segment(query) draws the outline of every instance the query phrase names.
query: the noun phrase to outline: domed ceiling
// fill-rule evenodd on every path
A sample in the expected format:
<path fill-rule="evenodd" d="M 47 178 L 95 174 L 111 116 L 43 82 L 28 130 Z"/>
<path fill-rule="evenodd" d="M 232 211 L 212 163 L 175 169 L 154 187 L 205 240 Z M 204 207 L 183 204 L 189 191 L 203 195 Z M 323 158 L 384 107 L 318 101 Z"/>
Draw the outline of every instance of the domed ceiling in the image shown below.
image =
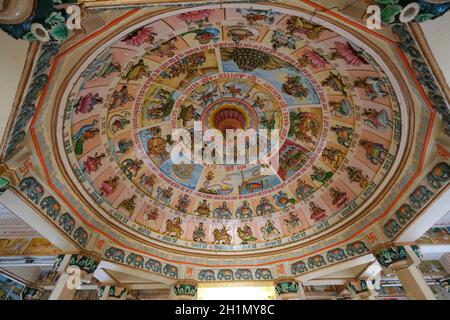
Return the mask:
<path fill-rule="evenodd" d="M 387 182 L 400 147 L 400 95 L 391 72 L 375 50 L 350 33 L 319 19 L 310 20 L 307 15 L 289 10 L 239 4 L 172 11 L 139 22 L 104 43 L 87 57 L 73 75 L 62 97 L 56 135 L 61 142 L 60 157 L 81 194 L 101 216 L 142 240 L 191 251 L 248 252 L 292 245 L 321 235 L 358 215 L 374 199 L 373 195 Z M 214 129 L 266 129 L 268 134 L 277 129 L 280 133 L 279 168 L 258 164 L 233 165 L 221 164 L 174 164 L 169 156 L 177 144 L 173 136 L 175 129 L 182 128 L 194 132 L 195 121 L 201 121 L 201 130 Z M 269 148 L 266 155 L 269 159 L 279 154 Z M 193 151 L 192 158 L 200 158 L 203 149 Z M 237 153 L 245 152 L 250 146 L 239 147 Z"/>

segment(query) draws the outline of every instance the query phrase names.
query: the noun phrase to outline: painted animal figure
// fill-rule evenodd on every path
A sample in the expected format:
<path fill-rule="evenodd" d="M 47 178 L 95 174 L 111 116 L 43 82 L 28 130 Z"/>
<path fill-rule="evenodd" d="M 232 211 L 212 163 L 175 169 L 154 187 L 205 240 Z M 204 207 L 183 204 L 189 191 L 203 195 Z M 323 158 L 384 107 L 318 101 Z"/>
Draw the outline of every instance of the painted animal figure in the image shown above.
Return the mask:
<path fill-rule="evenodd" d="M 173 221 L 169 219 L 166 222 L 166 229 L 164 233 L 164 235 L 165 235 L 176 238 L 180 238 L 183 233 L 183 231 L 181 227 L 181 220 L 179 217 L 175 217 Z"/>
<path fill-rule="evenodd" d="M 436 165 L 433 168 L 427 175 L 427 180 L 433 188 L 438 189 L 442 187 L 445 183 L 449 181 L 450 177 L 450 165 L 449 165 L 445 162 L 441 162 Z"/>
<path fill-rule="evenodd" d="M 88 237 L 88 233 L 82 227 L 78 227 L 75 231 L 73 235 L 74 240 L 76 240 L 79 245 L 83 247 L 85 247 L 87 243 Z"/>
<path fill-rule="evenodd" d="M 146 77 L 150 75 L 148 68 L 145 64 L 143 59 L 140 59 L 138 63 L 133 66 L 126 74 L 127 75 L 123 76 L 123 80 L 126 80 L 127 82 L 132 81 L 140 80 L 141 78 Z"/>
<path fill-rule="evenodd" d="M 253 276 L 251 270 L 247 269 L 239 269 L 235 272 L 235 276 L 236 280 L 253 280 Z"/>
<path fill-rule="evenodd" d="M 70 235 L 71 235 L 76 223 L 74 219 L 70 214 L 66 212 L 59 218 L 58 223 L 59 225 L 63 227 L 64 231 Z"/>
<path fill-rule="evenodd" d="M 317 256 L 310 257 L 308 260 L 308 267 L 311 269 L 318 268 L 323 266 L 327 264 L 326 263 L 323 256 L 321 255 L 315 255 Z"/>
<path fill-rule="evenodd" d="M 40 200 L 44 193 L 44 190 L 41 184 L 37 182 L 34 178 L 30 177 L 29 177 L 22 180 L 19 185 L 19 190 L 23 192 L 23 191 L 27 191 L 27 197 L 36 204 L 38 204 Z"/>
<path fill-rule="evenodd" d="M 299 261 L 297 262 L 292 264 L 291 266 L 291 270 L 292 274 L 296 275 L 304 272 L 308 271 L 308 268 L 305 262 L 301 261 Z"/>
<path fill-rule="evenodd" d="M 403 204 L 396 212 L 396 216 L 399 222 L 403 225 L 413 217 L 415 212 L 408 204 Z"/>
<path fill-rule="evenodd" d="M 125 253 L 123 250 L 112 247 L 109 247 L 105 252 L 105 257 L 108 259 L 112 259 L 113 261 L 123 263 L 125 258 Z"/>
<path fill-rule="evenodd" d="M 258 280 L 269 280 L 273 279 L 272 274 L 272 272 L 268 269 L 265 268 L 261 269 L 257 269 L 255 273 L 255 278 Z"/>
<path fill-rule="evenodd" d="M 368 98 L 373 101 L 374 100 L 379 97 L 385 97 L 389 94 L 384 89 L 384 84 L 382 80 L 380 78 L 376 77 L 367 77 L 363 79 L 359 78 L 358 79 L 354 81 L 354 87 L 365 89 L 364 90 Z"/>
<path fill-rule="evenodd" d="M 205 270 L 201 270 L 199 273 L 198 277 L 200 281 L 214 281 L 215 279 L 215 274 L 213 270 L 207 269 Z"/>
<path fill-rule="evenodd" d="M 166 264 L 163 269 L 163 274 L 167 276 L 169 276 L 173 278 L 178 278 L 178 268 L 172 265 L 168 264 Z"/>
<path fill-rule="evenodd" d="M 410 194 L 409 198 L 411 202 L 412 207 L 416 209 L 419 209 L 431 199 L 433 195 L 433 193 L 424 186 L 422 185 L 421 185 L 416 188 L 412 194 Z"/>
<path fill-rule="evenodd" d="M 60 204 L 56 200 L 53 196 L 48 196 L 41 201 L 40 206 L 40 207 L 46 211 L 48 216 L 54 220 L 56 220 L 60 214 L 61 208 Z"/>
<path fill-rule="evenodd" d="M 232 238 L 230 234 L 228 234 L 228 232 L 225 226 L 221 226 L 223 227 L 220 229 L 215 229 L 213 232 L 214 241 L 212 242 L 215 244 L 220 244 L 231 245 L 231 242 Z"/>
<path fill-rule="evenodd" d="M 219 280 L 223 280 L 230 281 L 234 280 L 234 275 L 232 270 L 230 269 L 223 269 L 219 270 L 217 278 Z"/>
<path fill-rule="evenodd" d="M 137 255 L 133 253 L 132 253 L 127 256 L 126 263 L 135 267 L 142 268 L 144 267 L 144 259 L 141 255 Z"/>
<path fill-rule="evenodd" d="M 145 264 L 144 266 L 145 268 L 146 269 L 156 273 L 161 273 L 162 271 L 162 264 L 158 261 L 152 259 L 148 259 Z"/>

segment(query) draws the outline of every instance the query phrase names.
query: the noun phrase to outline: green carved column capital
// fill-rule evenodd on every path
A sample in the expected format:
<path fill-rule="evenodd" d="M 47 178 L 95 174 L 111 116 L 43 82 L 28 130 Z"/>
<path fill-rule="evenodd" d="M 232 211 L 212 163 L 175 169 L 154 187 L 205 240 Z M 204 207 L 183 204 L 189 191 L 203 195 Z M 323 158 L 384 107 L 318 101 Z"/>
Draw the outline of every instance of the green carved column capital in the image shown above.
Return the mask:
<path fill-rule="evenodd" d="M 40 299 L 44 293 L 44 292 L 45 291 L 40 288 L 33 286 L 28 286 L 24 288 L 21 293 L 22 300 L 40 300 Z"/>
<path fill-rule="evenodd" d="M 2 176 L 0 176 L 0 195 L 4 193 L 10 186 L 10 181 L 6 178 Z"/>
<path fill-rule="evenodd" d="M 190 280 L 183 280 L 177 282 L 173 285 L 172 286 L 172 293 L 173 297 L 177 299 L 188 300 L 194 300 L 197 294 L 198 289 L 198 285 L 197 282 Z"/>
<path fill-rule="evenodd" d="M 304 297 L 303 285 L 298 281 L 294 278 L 290 278 L 289 277 L 285 278 L 280 278 L 276 280 L 275 279 L 274 285 L 275 283 L 275 291 L 278 297 L 283 300 L 290 299 L 300 298 Z"/>
<path fill-rule="evenodd" d="M 376 248 L 372 251 L 374 255 L 381 266 L 390 270 L 394 272 L 402 268 L 408 267 L 414 263 L 413 258 L 408 255 L 407 251 L 405 246 L 399 245 L 390 244 L 380 247 Z M 419 247 L 415 245 L 411 245 L 410 247 L 417 257 L 421 258 L 421 255 Z"/>

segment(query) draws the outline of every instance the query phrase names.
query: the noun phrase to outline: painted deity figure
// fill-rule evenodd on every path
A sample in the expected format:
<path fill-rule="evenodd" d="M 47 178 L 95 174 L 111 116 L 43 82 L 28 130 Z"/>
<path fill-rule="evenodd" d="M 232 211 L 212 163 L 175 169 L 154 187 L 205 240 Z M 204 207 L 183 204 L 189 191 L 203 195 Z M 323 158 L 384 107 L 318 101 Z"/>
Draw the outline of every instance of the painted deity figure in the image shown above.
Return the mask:
<path fill-rule="evenodd" d="M 164 189 L 160 187 L 157 188 L 157 194 L 156 199 L 163 203 L 167 205 L 169 205 L 172 199 L 173 193 L 173 188 L 169 186 L 165 189 Z"/>
<path fill-rule="evenodd" d="M 88 156 L 86 160 L 83 162 L 84 170 L 85 171 L 89 174 L 90 174 L 97 171 L 102 165 L 102 160 L 106 157 L 105 153 L 100 154 L 99 156 L 97 152 L 96 152 L 92 158 L 92 156 Z"/>
<path fill-rule="evenodd" d="M 86 125 L 80 128 L 77 133 L 73 136 L 74 146 L 74 151 L 77 156 L 81 156 L 83 154 L 84 150 L 84 144 L 87 140 L 95 138 L 96 135 L 100 133 L 100 130 L 96 126 L 98 122 L 97 120 L 93 120 L 92 124 Z"/>
<path fill-rule="evenodd" d="M 157 220 L 159 217 L 160 216 L 158 210 L 159 212 L 158 208 L 152 208 L 144 213 L 143 217 L 144 223 L 144 224 L 147 228 L 149 224 Z"/>
<path fill-rule="evenodd" d="M 392 122 L 389 118 L 387 113 L 386 110 L 377 111 L 372 108 L 368 108 L 370 109 L 364 109 L 364 113 L 363 111 L 362 115 L 364 118 L 364 123 L 370 127 L 376 129 L 381 129 L 383 130 L 388 128 L 389 127 L 393 128 L 392 127 Z"/>
<path fill-rule="evenodd" d="M 318 206 L 313 202 L 311 202 L 309 203 L 310 207 L 311 215 L 310 217 L 316 222 L 323 220 L 326 218 L 327 218 L 326 211 Z"/>
<path fill-rule="evenodd" d="M 346 171 L 350 180 L 350 181 L 358 183 L 360 187 L 364 189 L 365 188 L 367 187 L 369 183 L 369 179 L 368 175 L 364 175 L 361 169 L 354 167 L 346 167 Z"/>
<path fill-rule="evenodd" d="M 143 160 L 139 159 L 134 160 L 130 159 L 124 159 L 121 164 L 121 168 L 127 178 L 130 179 L 136 177 L 140 169 L 142 168 L 143 164 Z"/>
<path fill-rule="evenodd" d="M 286 193 L 281 190 L 277 193 L 278 194 L 273 195 L 273 197 L 277 206 L 281 208 L 285 208 L 290 204 L 291 204 L 295 203 L 295 199 L 291 198 L 288 197 L 287 193 Z"/>
<path fill-rule="evenodd" d="M 359 145 L 363 147 L 366 151 L 366 156 L 369 161 L 375 165 L 382 164 L 386 158 L 388 151 L 384 146 L 383 144 L 379 143 L 372 142 L 367 140 L 359 140 Z"/>
<path fill-rule="evenodd" d="M 209 203 L 204 199 L 198 206 L 196 210 L 194 211 L 196 212 L 201 216 L 208 217 L 211 213 L 211 211 Z"/>
<path fill-rule="evenodd" d="M 239 237 L 242 241 L 241 244 L 248 244 L 249 242 L 253 242 L 257 241 L 257 238 L 254 236 L 253 231 L 251 227 L 247 225 L 246 224 L 243 228 L 239 227 L 238 226 L 237 232 Z"/>
<path fill-rule="evenodd" d="M 145 174 L 141 174 L 140 178 L 139 179 L 139 187 L 149 194 L 151 194 L 153 190 L 153 188 L 156 182 L 157 177 L 153 174 L 149 175 Z"/>
<path fill-rule="evenodd" d="M 332 178 L 333 174 L 333 172 L 329 171 L 328 172 L 326 171 L 322 168 L 315 166 L 313 166 L 312 169 L 313 169 L 313 173 L 310 176 L 313 181 L 317 181 L 324 184 L 325 183 L 330 179 Z"/>
<path fill-rule="evenodd" d="M 97 104 L 99 104 L 103 102 L 103 98 L 99 96 L 99 93 L 92 94 L 91 92 L 84 96 L 81 96 L 77 102 L 74 107 L 75 109 L 75 113 L 78 114 L 78 113 L 87 114 L 91 112 Z"/>
<path fill-rule="evenodd" d="M 346 192 L 343 192 L 341 191 L 337 188 L 330 188 L 330 193 L 333 200 L 332 201 L 333 205 L 336 205 L 337 208 L 339 208 L 346 205 L 348 198 Z"/>
<path fill-rule="evenodd" d="M 337 169 L 339 165 L 342 161 L 344 158 L 344 153 L 338 149 L 330 146 L 323 149 L 322 156 L 323 160 L 333 167 L 333 169 Z"/>
<path fill-rule="evenodd" d="M 176 217 L 172 220 L 168 219 L 167 221 L 166 219 L 166 227 L 164 233 L 164 235 L 175 238 L 179 239 L 183 233 L 182 226 L 181 228 L 182 221 L 180 217 Z"/>
<path fill-rule="evenodd" d="M 377 98 L 382 97 L 386 97 L 389 93 L 385 91 L 384 87 L 384 83 L 380 78 L 371 76 L 362 79 L 360 78 L 354 81 L 354 87 L 360 88 L 364 89 L 365 93 L 369 99 L 373 101 Z"/>
<path fill-rule="evenodd" d="M 350 147 L 352 141 L 353 135 L 354 132 L 352 128 L 338 125 L 331 127 L 331 131 L 335 133 L 337 138 L 338 143 L 345 147 Z"/>
<path fill-rule="evenodd" d="M 340 101 L 342 102 L 330 102 L 331 112 L 332 114 L 340 116 L 344 118 L 349 118 L 352 116 L 353 112 L 353 108 L 350 102 L 347 98 L 345 98 Z"/>
<path fill-rule="evenodd" d="M 290 232 L 295 229 L 301 226 L 301 222 L 299 217 L 294 212 L 290 212 L 287 219 L 284 219 L 284 223 L 287 227 L 289 231 Z"/>
<path fill-rule="evenodd" d="M 204 224 L 205 223 L 201 222 L 194 229 L 192 238 L 194 242 L 197 242 L 204 243 L 205 241 L 206 236 Z"/>
<path fill-rule="evenodd" d="M 265 240 L 270 240 L 275 238 L 279 238 L 280 234 L 281 235 L 280 231 L 276 228 L 274 221 L 268 219 L 263 227 L 261 227 L 261 231 Z"/>
<path fill-rule="evenodd" d="M 118 148 L 117 153 L 120 154 L 124 154 L 128 152 L 133 145 L 133 141 L 130 139 L 125 139 L 123 138 L 118 141 L 117 150 Z"/>
<path fill-rule="evenodd" d="M 176 207 L 177 210 L 183 213 L 186 213 L 187 211 L 187 209 L 190 203 L 190 199 L 188 195 L 186 194 L 182 195 L 180 195 Z"/>
<path fill-rule="evenodd" d="M 137 197 L 138 196 L 134 195 L 132 197 L 124 199 L 120 204 L 119 203 L 118 209 L 121 208 L 125 209 L 129 214 L 130 216 L 133 214 L 136 207 L 136 203 Z"/>
<path fill-rule="evenodd" d="M 134 100 L 134 97 L 128 93 L 128 87 L 124 84 L 121 89 L 118 92 L 116 89 L 112 95 L 112 100 L 109 109 L 112 110 L 117 108 L 122 107 L 127 103 Z"/>
<path fill-rule="evenodd" d="M 111 177 L 106 180 L 103 181 L 99 189 L 101 192 L 101 196 L 105 195 L 108 196 L 115 192 L 115 191 L 117 188 L 119 181 L 119 177 L 117 176 L 113 177 Z"/>
<path fill-rule="evenodd" d="M 232 237 L 228 232 L 227 227 L 224 225 L 223 224 L 221 229 L 217 229 L 217 227 L 213 232 L 214 244 L 218 244 L 231 245 Z"/>
<path fill-rule="evenodd" d="M 251 218 L 253 215 L 253 211 L 248 201 L 244 200 L 242 204 L 236 211 L 236 218 Z"/>
<path fill-rule="evenodd" d="M 294 136 L 301 141 L 309 143 L 313 143 L 313 138 L 317 138 L 320 133 L 320 129 L 321 125 L 317 118 L 315 114 L 311 112 L 301 112 L 297 113 L 293 112 L 290 113 L 290 117 L 292 125 L 291 125 L 289 134 Z"/>
<path fill-rule="evenodd" d="M 232 215 L 232 214 L 228 207 L 226 202 L 223 202 L 222 205 L 215 209 L 214 209 L 213 213 L 213 217 L 219 219 L 231 219 Z"/>
<path fill-rule="evenodd" d="M 275 210 L 274 206 L 270 203 L 268 199 L 264 197 L 263 196 L 260 200 L 260 203 L 257 205 L 256 210 L 256 214 L 259 216 L 266 214 L 273 213 Z"/>
<path fill-rule="evenodd" d="M 298 179 L 297 182 L 296 194 L 299 200 L 302 200 L 308 197 L 308 196 L 314 192 L 314 187 L 308 184 L 304 181 L 300 179 Z"/>
<path fill-rule="evenodd" d="M 300 76 L 287 76 L 287 78 L 285 82 L 282 86 L 282 91 L 292 96 L 299 98 L 307 98 L 309 93 L 307 88 L 301 83 L 301 79 Z"/>

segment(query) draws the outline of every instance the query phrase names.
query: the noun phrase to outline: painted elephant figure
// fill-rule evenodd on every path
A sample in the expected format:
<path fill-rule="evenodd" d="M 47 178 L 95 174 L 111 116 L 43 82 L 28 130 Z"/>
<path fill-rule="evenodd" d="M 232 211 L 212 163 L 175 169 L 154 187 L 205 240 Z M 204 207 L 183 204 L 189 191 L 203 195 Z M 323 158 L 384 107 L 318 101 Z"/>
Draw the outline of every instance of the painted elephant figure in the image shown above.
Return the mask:
<path fill-rule="evenodd" d="M 76 240 L 78 244 L 84 247 L 86 246 L 88 237 L 88 233 L 81 227 L 78 227 L 75 231 L 73 236 L 74 240 Z"/>
<path fill-rule="evenodd" d="M 109 247 L 105 252 L 105 256 L 107 259 L 111 259 L 116 262 L 120 262 L 123 263 L 125 258 L 125 252 L 122 250 L 113 247 Z"/>
<path fill-rule="evenodd" d="M 265 269 L 257 269 L 255 273 L 255 278 L 259 280 L 271 280 L 273 279 L 271 271 L 269 269 L 263 268 Z"/>
<path fill-rule="evenodd" d="M 396 220 L 392 219 L 391 219 L 383 226 L 383 230 L 386 236 L 390 238 L 391 238 L 401 229 L 400 226 Z"/>
<path fill-rule="evenodd" d="M 215 279 L 215 274 L 213 270 L 201 270 L 199 274 L 199 280 L 202 281 L 214 281 Z"/>
<path fill-rule="evenodd" d="M 228 269 L 221 269 L 218 273 L 218 280 L 225 280 L 229 281 L 234 280 L 234 275 L 232 270 Z"/>
<path fill-rule="evenodd" d="M 40 206 L 43 210 L 45 210 L 48 216 L 54 220 L 56 220 L 60 214 L 61 208 L 60 204 L 56 200 L 53 196 L 48 196 L 41 201 Z"/>
<path fill-rule="evenodd" d="M 44 190 L 41 184 L 38 183 L 34 178 L 30 177 L 22 180 L 19 185 L 19 190 L 23 192 L 23 191 L 27 191 L 27 197 L 31 200 L 36 204 L 38 204 L 40 200 L 44 193 Z"/>
<path fill-rule="evenodd" d="M 175 266 L 168 264 L 164 266 L 163 273 L 164 275 L 169 276 L 173 278 L 178 278 L 178 270 Z"/>
<path fill-rule="evenodd" d="M 348 258 L 347 257 L 343 249 L 337 248 L 338 249 L 334 249 L 327 252 L 327 258 L 328 262 L 332 263 L 336 261 L 340 261 L 346 258 Z"/>
<path fill-rule="evenodd" d="M 408 204 L 403 204 L 396 212 L 396 216 L 399 222 L 403 225 L 413 217 L 415 212 Z"/>
<path fill-rule="evenodd" d="M 308 271 L 308 268 L 305 262 L 301 261 L 299 261 L 297 262 L 292 264 L 291 267 L 291 271 L 294 275 L 302 273 Z"/>
<path fill-rule="evenodd" d="M 72 234 L 74 228 L 76 223 L 74 219 L 70 214 L 66 212 L 60 217 L 58 221 L 59 225 L 63 227 L 64 231 L 70 235 Z"/>
<path fill-rule="evenodd" d="M 434 166 L 434 167 L 427 175 L 427 180 L 433 188 L 438 189 L 442 187 L 444 183 L 446 183 L 450 178 L 450 165 L 444 162 L 441 162 Z"/>
<path fill-rule="evenodd" d="M 132 265 L 135 267 L 143 268 L 144 266 L 144 259 L 141 255 L 137 255 L 133 253 L 132 253 L 127 256 L 126 262 L 128 265 Z"/>
<path fill-rule="evenodd" d="M 161 273 L 162 271 L 162 265 L 160 262 L 153 259 L 148 259 L 150 260 L 147 260 L 144 267 L 145 267 L 145 269 L 149 270 L 156 273 Z"/>
<path fill-rule="evenodd" d="M 320 267 L 326 265 L 326 263 L 324 257 L 321 255 L 315 255 L 317 256 L 310 257 L 308 260 L 308 267 L 311 269 Z"/>
<path fill-rule="evenodd" d="M 368 250 L 364 242 L 360 241 L 356 241 L 347 245 L 346 250 L 346 251 L 349 256 L 353 256 L 357 254 L 362 254 L 368 251 Z"/>
<path fill-rule="evenodd" d="M 418 209 L 419 209 L 430 200 L 433 195 L 434 194 L 425 187 L 425 186 L 421 185 L 416 188 L 412 194 L 410 194 L 409 198 L 413 208 Z"/>
<path fill-rule="evenodd" d="M 235 274 L 236 279 L 239 280 L 253 280 L 253 276 L 251 271 L 248 269 L 238 269 Z"/>

